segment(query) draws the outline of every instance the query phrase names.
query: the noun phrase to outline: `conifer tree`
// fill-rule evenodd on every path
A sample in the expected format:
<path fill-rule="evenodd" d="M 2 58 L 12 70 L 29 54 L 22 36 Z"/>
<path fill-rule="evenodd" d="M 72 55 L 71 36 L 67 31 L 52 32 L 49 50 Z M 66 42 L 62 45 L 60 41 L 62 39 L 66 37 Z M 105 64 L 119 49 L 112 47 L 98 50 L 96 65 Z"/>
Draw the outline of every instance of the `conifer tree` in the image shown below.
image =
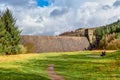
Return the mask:
<path fill-rule="evenodd" d="M 5 36 L 4 38 L 5 34 L 5 29 L 3 23 L 1 19 L 1 13 L 0 16 L 0 53 L 4 53 L 4 46 Z"/>
<path fill-rule="evenodd" d="M 4 40 L 5 38 L 4 44 L 5 52 L 4 50 L 5 54 L 10 54 L 8 55 L 12 54 L 16 54 L 20 53 L 20 48 L 18 47 L 20 39 L 20 35 L 21 31 L 19 31 L 17 26 L 16 25 L 16 20 L 13 16 L 9 9 L 6 9 L 4 13 L 2 15 L 1 19 L 3 23 L 3 26 L 5 30 Z"/>

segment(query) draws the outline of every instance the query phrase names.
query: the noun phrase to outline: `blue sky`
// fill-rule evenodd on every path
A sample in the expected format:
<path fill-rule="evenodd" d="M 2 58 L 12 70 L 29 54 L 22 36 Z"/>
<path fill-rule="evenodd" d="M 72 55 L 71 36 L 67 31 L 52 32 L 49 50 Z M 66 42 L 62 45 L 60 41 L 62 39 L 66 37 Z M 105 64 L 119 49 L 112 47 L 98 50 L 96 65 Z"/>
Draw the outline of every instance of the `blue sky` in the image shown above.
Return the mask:
<path fill-rule="evenodd" d="M 50 5 L 48 1 L 49 0 L 37 0 L 37 5 L 41 7 L 48 6 Z"/>
<path fill-rule="evenodd" d="M 41 7 L 50 6 L 53 2 L 54 4 L 54 0 L 35 0 L 37 1 L 37 5 Z"/>
<path fill-rule="evenodd" d="M 68 31 L 74 30 L 80 28 L 87 28 L 99 26 L 108 24 L 118 20 L 119 18 L 120 20 L 120 0 L 0 0 L 0 10 L 5 10 L 5 8 L 9 8 L 17 19 L 17 24 L 22 31 L 22 34 L 27 35 L 57 35 L 63 32 Z"/>

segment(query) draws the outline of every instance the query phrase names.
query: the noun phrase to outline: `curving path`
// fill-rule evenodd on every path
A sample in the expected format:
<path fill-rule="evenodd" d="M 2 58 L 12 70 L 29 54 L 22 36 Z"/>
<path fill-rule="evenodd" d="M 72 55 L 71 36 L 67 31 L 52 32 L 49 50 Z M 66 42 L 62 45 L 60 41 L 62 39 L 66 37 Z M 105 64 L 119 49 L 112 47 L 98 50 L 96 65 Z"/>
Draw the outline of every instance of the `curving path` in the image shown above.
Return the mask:
<path fill-rule="evenodd" d="M 54 65 L 52 64 L 50 64 L 47 69 L 47 73 L 51 80 L 65 80 L 62 76 L 58 75 L 54 70 Z"/>

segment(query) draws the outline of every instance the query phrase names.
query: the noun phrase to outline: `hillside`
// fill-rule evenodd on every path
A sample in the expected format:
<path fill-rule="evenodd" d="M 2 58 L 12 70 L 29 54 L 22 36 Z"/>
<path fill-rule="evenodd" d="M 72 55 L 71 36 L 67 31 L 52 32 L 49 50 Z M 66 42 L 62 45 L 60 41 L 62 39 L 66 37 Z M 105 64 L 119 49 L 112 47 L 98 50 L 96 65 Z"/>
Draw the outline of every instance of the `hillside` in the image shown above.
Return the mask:
<path fill-rule="evenodd" d="M 88 38 L 89 41 L 91 45 L 91 48 L 89 49 L 120 49 L 119 43 L 120 39 L 120 20 L 117 21 L 108 25 L 98 27 L 94 28 L 85 28 L 87 29 L 83 28 L 77 29 L 73 31 L 67 32 L 65 32 L 59 35 L 60 36 L 74 36 L 83 37 L 83 36 Z"/>
<path fill-rule="evenodd" d="M 100 40 L 99 47 L 98 45 L 96 49 L 111 49 L 109 50 L 114 49 L 120 49 L 120 45 L 119 47 L 120 43 L 119 44 L 120 39 L 120 22 L 118 19 L 118 21 L 108 25 L 104 26 L 103 26 L 96 28 L 95 33 L 96 36 L 100 36 L 101 38 L 101 42 Z"/>
<path fill-rule="evenodd" d="M 85 28 L 79 28 L 79 29 L 72 31 L 62 33 L 58 36 L 79 36 L 77 37 L 81 36 L 85 36 Z"/>

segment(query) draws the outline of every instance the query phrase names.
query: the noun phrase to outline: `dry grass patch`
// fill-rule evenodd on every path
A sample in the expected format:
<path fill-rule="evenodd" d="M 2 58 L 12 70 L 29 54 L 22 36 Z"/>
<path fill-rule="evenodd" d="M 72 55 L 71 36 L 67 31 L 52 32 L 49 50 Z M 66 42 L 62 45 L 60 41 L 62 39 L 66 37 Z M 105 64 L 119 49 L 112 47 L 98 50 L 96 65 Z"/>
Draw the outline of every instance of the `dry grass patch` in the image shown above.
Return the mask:
<path fill-rule="evenodd" d="M 8 62 L 21 61 L 25 61 L 23 60 L 28 59 L 36 57 L 40 54 L 20 54 L 18 55 L 1 55 L 0 58 L 0 63 L 5 62 L 7 63 Z"/>

